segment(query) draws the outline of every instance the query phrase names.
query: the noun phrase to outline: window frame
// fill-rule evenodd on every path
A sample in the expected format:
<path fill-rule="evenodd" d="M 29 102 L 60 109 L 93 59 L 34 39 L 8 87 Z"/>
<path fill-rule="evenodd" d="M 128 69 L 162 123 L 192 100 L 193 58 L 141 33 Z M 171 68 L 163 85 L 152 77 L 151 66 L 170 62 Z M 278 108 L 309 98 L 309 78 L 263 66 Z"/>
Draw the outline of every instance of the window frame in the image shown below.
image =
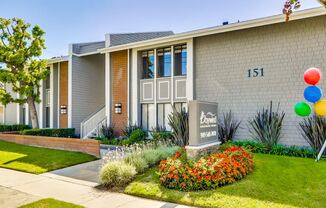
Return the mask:
<path fill-rule="evenodd" d="M 172 71 L 173 67 L 172 66 L 172 55 L 173 57 L 172 50 L 171 46 L 167 47 L 164 47 L 156 49 L 156 59 L 157 57 L 156 72 L 157 78 L 160 78 L 171 77 L 173 72 Z M 169 75 L 165 76 L 165 63 L 169 63 L 165 61 L 166 57 L 166 53 L 170 52 L 170 60 L 169 62 L 170 66 L 169 71 Z M 163 58 L 163 69 L 161 69 L 160 64 L 160 57 L 164 57 Z M 160 56 L 159 53 L 160 53 L 164 53 Z M 163 72 L 163 75 L 160 73 Z M 162 50 L 162 52 L 159 51 Z"/>
<path fill-rule="evenodd" d="M 155 77 L 155 50 L 153 49 L 148 49 L 150 50 L 145 50 L 140 52 L 141 64 L 141 79 L 154 79 Z M 148 55 L 152 52 L 153 59 L 152 62 L 153 60 L 152 67 L 153 67 L 151 72 L 152 76 L 153 77 L 145 77 L 144 61 L 144 57 L 147 57 L 147 60 L 150 60 L 150 55 Z M 147 70 L 150 71 L 149 68 L 150 70 L 149 64 Z M 146 56 L 143 55 L 146 53 Z"/>
<path fill-rule="evenodd" d="M 187 44 L 185 43 L 186 44 L 182 44 L 174 45 L 173 48 L 173 72 L 174 76 L 187 76 L 188 72 L 188 65 L 187 67 L 188 57 Z M 179 65 L 180 65 L 180 74 L 177 73 L 177 62 L 176 55 L 179 54 L 180 54 L 180 59 L 181 61 Z M 185 62 L 184 63 L 182 55 L 184 49 L 186 54 L 185 58 Z M 185 64 L 185 75 L 183 72 L 183 64 Z M 180 53 L 176 53 L 177 50 L 181 50 Z M 180 49 L 176 49 L 179 47 L 180 47 Z"/>

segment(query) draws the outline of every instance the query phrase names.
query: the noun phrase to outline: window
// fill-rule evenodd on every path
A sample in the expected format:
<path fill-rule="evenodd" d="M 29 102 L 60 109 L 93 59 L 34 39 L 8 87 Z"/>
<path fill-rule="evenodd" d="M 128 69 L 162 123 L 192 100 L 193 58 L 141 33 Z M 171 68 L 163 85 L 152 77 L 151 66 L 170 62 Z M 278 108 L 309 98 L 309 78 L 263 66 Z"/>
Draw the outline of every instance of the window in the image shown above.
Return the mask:
<path fill-rule="evenodd" d="M 182 110 L 186 111 L 187 113 L 188 109 L 187 103 L 183 102 L 184 103 L 181 102 L 179 103 L 175 103 L 174 105 L 175 109 L 179 112 Z"/>
<path fill-rule="evenodd" d="M 158 49 L 157 51 L 158 63 L 157 65 L 158 77 L 167 77 L 171 76 L 171 48 L 165 48 L 163 49 Z"/>
<path fill-rule="evenodd" d="M 48 76 L 45 81 L 45 106 L 48 106 L 46 107 L 50 106 L 50 76 Z"/>
<path fill-rule="evenodd" d="M 45 127 L 48 128 L 50 127 L 50 107 L 46 107 L 45 110 Z"/>
<path fill-rule="evenodd" d="M 143 73 L 142 77 L 143 79 L 147 79 L 154 78 L 154 51 L 152 50 L 150 51 L 145 51 L 141 53 L 142 61 L 142 69 Z"/>
<path fill-rule="evenodd" d="M 22 119 L 21 123 L 24 124 L 25 124 L 26 120 L 26 109 L 23 105 L 21 112 L 22 110 Z"/>
<path fill-rule="evenodd" d="M 50 89 L 50 75 L 48 75 L 45 81 L 45 87 L 46 89 Z M 50 70 L 49 67 L 48 70 Z"/>
<path fill-rule="evenodd" d="M 158 104 L 157 115 L 157 126 L 159 127 L 163 127 L 170 132 L 171 128 L 169 125 L 169 119 L 168 119 L 170 114 L 172 113 L 173 109 L 172 110 L 172 105 L 168 103 L 164 104 Z"/>
<path fill-rule="evenodd" d="M 174 49 L 174 69 L 175 67 L 174 73 L 175 71 L 174 75 L 177 76 L 186 75 L 187 73 L 187 47 L 186 45 L 182 45 L 180 46 L 175 46 Z"/>
<path fill-rule="evenodd" d="M 153 127 L 155 127 L 154 110 L 154 104 L 142 104 L 141 107 L 141 124 L 143 129 L 148 130 L 152 130 Z"/>

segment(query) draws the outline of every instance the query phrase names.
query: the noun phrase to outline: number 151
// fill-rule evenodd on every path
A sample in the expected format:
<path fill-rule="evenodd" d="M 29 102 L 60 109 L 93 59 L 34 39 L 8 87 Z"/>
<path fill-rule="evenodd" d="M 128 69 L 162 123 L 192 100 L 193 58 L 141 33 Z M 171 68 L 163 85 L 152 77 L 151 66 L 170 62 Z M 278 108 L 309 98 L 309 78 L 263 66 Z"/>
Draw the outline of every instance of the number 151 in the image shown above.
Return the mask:
<path fill-rule="evenodd" d="M 248 75 L 249 79 L 251 77 L 263 77 L 264 75 L 264 69 L 262 68 L 257 68 L 253 69 L 249 69 L 248 71 Z"/>

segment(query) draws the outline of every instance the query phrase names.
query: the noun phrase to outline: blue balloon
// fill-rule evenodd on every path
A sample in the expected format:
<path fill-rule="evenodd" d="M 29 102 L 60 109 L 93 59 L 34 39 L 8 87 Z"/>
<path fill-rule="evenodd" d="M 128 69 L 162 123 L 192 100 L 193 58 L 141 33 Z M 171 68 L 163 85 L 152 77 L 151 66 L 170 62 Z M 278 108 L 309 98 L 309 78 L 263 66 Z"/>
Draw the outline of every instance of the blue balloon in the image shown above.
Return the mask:
<path fill-rule="evenodd" d="M 320 88 L 316 86 L 311 86 L 307 87 L 304 91 L 304 98 L 308 101 L 312 103 L 314 103 L 320 100 L 322 96 L 322 92 Z"/>

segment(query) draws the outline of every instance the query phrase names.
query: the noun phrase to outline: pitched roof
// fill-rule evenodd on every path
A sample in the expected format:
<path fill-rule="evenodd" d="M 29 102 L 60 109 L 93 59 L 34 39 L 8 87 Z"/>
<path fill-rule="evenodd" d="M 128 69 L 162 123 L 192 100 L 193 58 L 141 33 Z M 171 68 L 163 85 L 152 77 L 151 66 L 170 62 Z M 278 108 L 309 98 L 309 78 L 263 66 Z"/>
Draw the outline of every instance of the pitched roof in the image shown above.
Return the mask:
<path fill-rule="evenodd" d="M 105 41 L 99 41 L 95 42 L 79 43 L 76 43 L 72 44 L 72 52 L 75 54 L 86 54 L 90 53 L 97 52 L 97 50 L 105 47 Z"/>
<path fill-rule="evenodd" d="M 164 31 L 160 32 L 152 32 L 130 33 L 124 33 L 110 34 L 106 34 L 106 41 L 89 42 L 85 43 L 76 43 L 72 44 L 72 52 L 73 54 L 82 56 L 94 54 L 99 53 L 97 49 L 102 49 L 106 47 L 106 46 L 111 47 L 141 41 L 157 38 L 169 36 L 175 34 L 171 31 Z"/>
<path fill-rule="evenodd" d="M 105 46 L 110 47 L 136 42 L 147 40 L 173 35 L 175 34 L 171 31 L 159 31 L 155 32 L 150 32 L 130 33 L 126 33 L 108 34 L 106 35 L 107 45 Z"/>
<path fill-rule="evenodd" d="M 285 22 L 283 13 L 279 15 L 276 15 L 247 21 L 225 25 L 212 27 L 190 31 L 164 37 L 157 38 L 149 40 L 145 40 L 137 42 L 129 43 L 122 45 L 113 46 L 107 47 L 103 49 L 98 50 L 102 53 L 117 51 L 122 50 L 139 47 L 152 46 L 152 45 L 166 43 L 174 41 L 178 41 L 204 36 L 222 33 L 252 28 L 280 23 L 284 23 Z M 294 12 L 291 16 L 291 21 L 315 17 L 319 16 L 326 15 L 326 9 L 323 7 L 316 8 L 310 9 Z"/>

